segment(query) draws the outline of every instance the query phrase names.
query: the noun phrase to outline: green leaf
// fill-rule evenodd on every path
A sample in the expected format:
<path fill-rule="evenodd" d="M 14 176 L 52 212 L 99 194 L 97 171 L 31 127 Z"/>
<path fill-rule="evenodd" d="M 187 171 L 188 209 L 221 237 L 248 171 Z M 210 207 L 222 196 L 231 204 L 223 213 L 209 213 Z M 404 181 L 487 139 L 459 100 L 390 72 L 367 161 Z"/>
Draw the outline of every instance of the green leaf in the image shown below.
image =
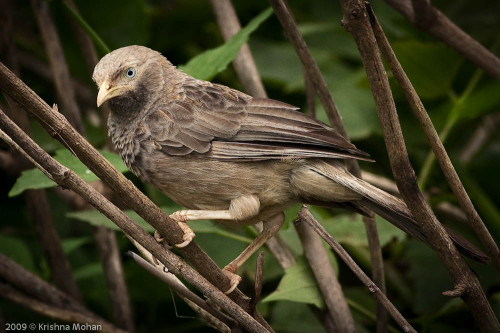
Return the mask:
<path fill-rule="evenodd" d="M 84 245 L 90 243 L 93 239 L 89 237 L 79 237 L 77 238 L 70 238 L 61 240 L 61 244 L 64 252 L 67 255 Z"/>
<path fill-rule="evenodd" d="M 115 224 L 104 215 L 100 212 L 96 210 L 87 210 L 83 211 L 70 212 L 66 214 L 67 217 L 76 219 L 80 221 L 85 222 L 97 227 L 105 227 L 117 231 L 121 231 L 116 224 Z M 144 221 L 135 211 L 129 210 L 125 210 L 124 213 L 128 216 L 144 229 L 149 232 L 154 232 L 154 228 Z"/>
<path fill-rule="evenodd" d="M 94 277 L 99 275 L 103 275 L 103 268 L 101 262 L 92 262 L 76 269 L 75 269 L 73 274 L 74 278 L 78 281 Z"/>
<path fill-rule="evenodd" d="M 273 81 L 285 85 L 285 90 L 287 93 L 294 92 L 300 89 L 304 90 L 304 82 L 301 64 L 293 48 L 290 43 L 265 41 L 261 39 L 252 39 L 250 45 L 253 51 L 253 55 L 260 74 L 264 80 Z"/>
<path fill-rule="evenodd" d="M 313 304 L 320 308 L 324 308 L 324 303 L 321 295 L 318 289 L 312 273 L 304 257 L 302 256 L 297 259 L 296 264 L 286 269 L 285 274 L 281 280 L 276 290 L 261 301 L 268 302 L 280 300 L 284 300 L 302 303 Z"/>
<path fill-rule="evenodd" d="M 299 333 L 327 333 L 324 327 L 306 304 L 300 304 L 289 302 L 277 302 L 270 307 L 271 313 L 269 317 L 270 323 L 272 327 L 276 332 Z M 266 304 L 266 303 L 259 302 L 259 307 Z"/>
<path fill-rule="evenodd" d="M 492 81 L 478 87 L 472 91 L 462 103 L 459 110 L 458 119 L 474 119 L 487 112 L 496 111 L 500 104 L 500 82 L 496 81 Z"/>
<path fill-rule="evenodd" d="M 14 261 L 25 268 L 31 271 L 35 271 L 35 267 L 31 253 L 29 247 L 23 239 L 16 237 L 4 235 L 0 234 L 0 252 Z"/>
<path fill-rule="evenodd" d="M 413 41 L 395 42 L 392 46 L 403 68 L 406 72 L 417 92 L 421 98 L 432 99 L 444 96 L 450 91 L 452 83 L 456 75 L 462 58 L 454 51 L 441 43 L 425 43 L 411 40 Z"/>
<path fill-rule="evenodd" d="M 20 177 L 16 181 L 9 193 L 9 197 L 13 197 L 29 189 L 39 189 L 57 186 L 57 184 L 48 178 L 38 169 L 32 169 L 23 171 Z M 59 162 L 73 171 L 85 181 L 89 182 L 98 180 L 98 177 L 85 166 L 80 160 L 65 149 L 61 149 L 56 151 L 54 158 Z M 122 173 L 128 170 L 121 159 L 117 154 L 106 151 L 100 151 L 101 154 Z"/>
<path fill-rule="evenodd" d="M 240 49 L 248 40 L 251 33 L 257 29 L 259 25 L 271 15 L 272 9 L 268 8 L 249 22 L 247 26 L 243 28 L 228 41 L 224 44 L 214 49 L 208 50 L 193 58 L 185 65 L 179 68 L 190 75 L 202 80 L 209 80 L 215 76 L 218 73 L 224 70 L 237 55 Z"/>
<path fill-rule="evenodd" d="M 365 227 L 361 217 L 359 214 L 344 214 L 332 216 L 328 216 L 324 209 L 313 206 L 309 208 L 311 212 L 332 236 L 339 242 L 346 242 L 356 246 L 368 246 Z M 376 216 L 377 229 L 379 233 L 380 243 L 383 247 L 393 239 L 403 239 L 406 237 L 405 233 L 380 217 Z"/>

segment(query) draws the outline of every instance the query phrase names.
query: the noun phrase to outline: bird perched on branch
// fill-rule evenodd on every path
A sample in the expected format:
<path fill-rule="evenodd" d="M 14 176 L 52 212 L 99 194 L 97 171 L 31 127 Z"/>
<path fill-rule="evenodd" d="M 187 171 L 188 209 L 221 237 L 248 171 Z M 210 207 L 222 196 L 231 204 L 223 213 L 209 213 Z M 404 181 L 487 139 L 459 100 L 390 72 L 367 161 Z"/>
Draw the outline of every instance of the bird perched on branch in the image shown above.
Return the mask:
<path fill-rule="evenodd" d="M 99 88 L 97 105 L 107 107 L 110 112 L 108 121 L 109 135 L 125 163 L 140 179 L 153 185 L 177 203 L 189 209 L 176 212 L 172 216 L 184 230 L 184 242 L 176 246 L 186 246 L 195 235 L 184 222 L 191 220 L 211 219 L 233 225 L 250 225 L 263 221 L 263 231 L 248 248 L 224 269 L 232 279 L 233 290 L 241 279 L 234 274 L 244 261 L 279 230 L 284 220 L 283 210 L 295 203 L 342 207 L 366 214 L 370 209 L 412 236 L 427 243 L 426 238 L 402 201 L 350 174 L 343 166 L 342 159 L 369 160 L 368 156 L 330 127 L 300 112 L 296 107 L 272 99 L 255 98 L 225 86 L 195 79 L 179 70 L 158 52 L 142 46 L 128 46 L 114 51 L 102 58 L 95 68 L 93 78 Z M 449 230 L 451 238 L 463 253 L 479 261 L 486 261 L 487 257 L 458 235 Z"/>

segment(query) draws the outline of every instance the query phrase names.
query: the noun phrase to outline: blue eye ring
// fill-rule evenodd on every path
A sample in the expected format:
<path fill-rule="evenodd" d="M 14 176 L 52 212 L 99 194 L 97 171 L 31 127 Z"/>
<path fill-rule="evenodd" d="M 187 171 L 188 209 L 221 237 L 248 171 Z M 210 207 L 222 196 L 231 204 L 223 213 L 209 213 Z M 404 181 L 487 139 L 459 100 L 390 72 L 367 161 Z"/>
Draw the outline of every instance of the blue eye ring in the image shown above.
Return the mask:
<path fill-rule="evenodd" d="M 135 69 L 131 67 L 126 70 L 125 74 L 127 78 L 132 78 L 136 75 L 136 71 Z"/>

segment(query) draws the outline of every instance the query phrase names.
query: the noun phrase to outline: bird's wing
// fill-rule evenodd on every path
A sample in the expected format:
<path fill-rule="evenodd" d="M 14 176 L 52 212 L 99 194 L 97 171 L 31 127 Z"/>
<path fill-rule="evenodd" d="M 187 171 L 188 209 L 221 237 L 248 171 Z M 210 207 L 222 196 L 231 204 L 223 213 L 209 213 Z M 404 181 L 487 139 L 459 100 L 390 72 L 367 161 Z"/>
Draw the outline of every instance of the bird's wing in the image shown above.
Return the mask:
<path fill-rule="evenodd" d="M 254 98 L 227 87 L 195 80 L 194 84 L 184 84 L 184 99 L 173 101 L 159 108 L 149 116 L 148 122 L 153 139 L 159 144 L 165 153 L 173 155 L 185 155 L 193 152 L 206 153 L 208 157 L 225 160 L 260 160 L 290 158 L 352 158 L 369 160 L 366 153 L 362 152 L 333 129 L 309 116 L 302 113 L 297 108 L 285 103 L 265 98 Z"/>

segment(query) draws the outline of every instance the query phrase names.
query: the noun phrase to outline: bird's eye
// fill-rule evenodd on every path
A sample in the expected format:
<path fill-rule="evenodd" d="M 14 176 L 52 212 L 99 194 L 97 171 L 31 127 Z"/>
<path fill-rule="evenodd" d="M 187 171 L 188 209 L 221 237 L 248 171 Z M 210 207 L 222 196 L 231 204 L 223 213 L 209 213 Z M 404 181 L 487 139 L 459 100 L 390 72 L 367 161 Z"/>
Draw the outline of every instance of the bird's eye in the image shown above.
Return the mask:
<path fill-rule="evenodd" d="M 128 68 L 126 71 L 126 76 L 129 78 L 133 78 L 135 76 L 136 72 L 137 71 L 133 68 Z"/>

